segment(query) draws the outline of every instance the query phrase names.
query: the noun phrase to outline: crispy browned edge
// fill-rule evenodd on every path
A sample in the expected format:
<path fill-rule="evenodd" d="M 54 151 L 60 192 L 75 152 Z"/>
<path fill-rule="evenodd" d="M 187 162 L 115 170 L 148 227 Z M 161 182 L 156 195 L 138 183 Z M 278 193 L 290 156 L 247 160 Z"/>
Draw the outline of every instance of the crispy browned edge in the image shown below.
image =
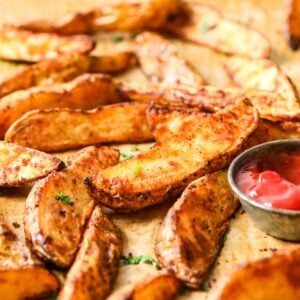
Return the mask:
<path fill-rule="evenodd" d="M 250 262 L 236 270 L 231 277 L 221 292 L 221 293 L 217 300 L 229 300 L 233 299 L 238 300 L 252 299 L 259 300 L 278 300 L 282 299 L 287 300 L 294 300 L 300 298 L 300 285 L 299 281 L 300 275 L 300 247 L 295 248 L 297 249 L 280 253 L 276 253 L 269 257 L 256 261 Z"/>
<path fill-rule="evenodd" d="M 287 0 L 288 9 L 288 13 L 286 31 L 286 36 L 288 40 L 290 46 L 292 50 L 296 50 L 299 48 L 300 44 L 300 1 L 298 0 L 289 0 L 288 2 Z"/>

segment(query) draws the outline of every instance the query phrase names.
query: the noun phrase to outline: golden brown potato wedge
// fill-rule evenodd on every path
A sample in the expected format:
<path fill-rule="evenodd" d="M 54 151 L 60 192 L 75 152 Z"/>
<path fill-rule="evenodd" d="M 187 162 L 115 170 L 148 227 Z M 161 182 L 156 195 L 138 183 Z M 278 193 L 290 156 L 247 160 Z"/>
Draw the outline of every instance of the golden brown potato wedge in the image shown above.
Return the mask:
<path fill-rule="evenodd" d="M 90 177 L 86 180 L 91 196 L 103 205 L 121 212 L 135 211 L 161 202 L 178 195 L 190 182 L 199 177 L 222 168 L 226 166 L 241 148 L 248 137 L 257 127 L 259 119 L 257 110 L 247 101 L 241 101 L 236 104 L 212 115 L 201 123 L 187 131 L 183 130 L 173 137 L 155 145 L 151 148 L 134 157 L 121 162 L 117 166 L 108 168 L 101 173 Z"/>
<path fill-rule="evenodd" d="M 0 141 L 0 187 L 7 187 L 20 186 L 37 180 L 46 176 L 53 171 L 62 169 L 64 167 L 64 163 L 57 158 L 51 155 L 35 150 L 23 147 L 10 143 Z"/>
<path fill-rule="evenodd" d="M 115 85 L 111 77 L 100 74 L 83 74 L 72 81 L 65 83 L 58 84 L 50 86 L 33 87 L 26 90 L 17 91 L 0 99 L 0 138 L 2 138 L 11 124 L 27 112 L 36 109 L 59 108 L 84 109 L 91 109 L 101 105 L 119 102 L 122 100 L 115 89 Z"/>
<path fill-rule="evenodd" d="M 182 195 L 168 212 L 160 228 L 156 238 L 155 252 L 160 264 L 188 286 L 194 288 L 199 288 L 203 283 L 219 252 L 223 244 L 223 237 L 229 227 L 229 220 L 239 206 L 238 198 L 234 195 L 227 181 L 227 172 L 223 171 L 219 171 L 200 178 L 192 182 L 184 191 Z"/>
<path fill-rule="evenodd" d="M 243 24 L 232 21 L 223 17 L 220 12 L 210 6 L 190 1 L 184 3 L 184 7 L 179 10 L 179 18 L 172 18 L 168 25 L 168 29 L 182 39 L 210 47 L 215 50 L 227 54 L 232 54 L 244 56 L 251 58 L 258 58 L 269 57 L 271 49 L 269 41 L 259 32 Z"/>
<path fill-rule="evenodd" d="M 20 145 L 26 145 L 31 148 L 40 149 L 49 152 L 78 148 L 84 146 L 101 143 L 122 142 L 144 142 L 153 140 L 153 136 L 146 122 L 146 104 L 138 103 L 119 103 L 121 104 L 107 105 L 90 111 L 62 109 L 53 109 L 42 111 L 37 110 L 30 112 L 19 119 L 11 126 L 6 135 L 5 139 Z"/>
<path fill-rule="evenodd" d="M 55 59 L 46 60 L 26 67 L 11 76 L 0 81 L 0 98 L 15 91 L 29 88 L 34 86 L 49 85 L 56 83 L 62 83 L 73 79 L 76 77 L 85 73 L 108 73 L 113 74 L 124 71 L 135 63 L 135 58 L 133 54 L 128 52 L 122 52 L 114 55 L 97 57 L 96 56 L 76 55 L 71 55 L 59 57 Z"/>
<path fill-rule="evenodd" d="M 180 57 L 175 45 L 158 34 L 150 32 L 146 32 L 138 35 L 136 39 L 136 44 L 135 49 L 138 61 L 143 71 L 152 82 L 159 82 L 167 84 L 176 84 L 188 86 L 197 87 L 205 83 L 203 79 L 184 59 Z"/>
<path fill-rule="evenodd" d="M 9 228 L 4 224 L 0 222 L 0 289 L 1 299 L 10 299 L 14 300 L 45 297 L 59 288 L 59 283 L 56 277 L 43 267 L 41 263 L 33 257 L 29 249 L 19 241 Z"/>
<path fill-rule="evenodd" d="M 71 268 L 68 273 L 63 287 L 58 297 L 59 300 L 78 299 L 92 300 L 97 299 L 101 300 L 106 298 L 112 288 L 116 276 L 119 268 L 119 262 L 122 251 L 122 240 L 121 233 L 117 226 L 104 214 L 101 208 L 98 205 L 94 210 L 85 232 L 83 238 L 79 251 Z"/>
<path fill-rule="evenodd" d="M 299 111 L 299 98 L 295 87 L 288 76 L 274 63 L 270 60 L 266 59 L 261 59 L 253 60 L 237 56 L 233 56 L 226 61 L 225 65 L 225 69 L 234 82 L 239 86 L 245 89 L 249 89 L 264 90 L 268 91 L 275 92 L 284 98 L 284 100 L 288 102 L 291 107 L 295 106 Z"/>
<path fill-rule="evenodd" d="M 300 44 L 300 1 L 298 0 L 290 0 L 289 3 L 289 9 L 287 25 L 287 29 L 286 33 L 290 46 L 293 50 L 297 50 L 299 48 Z"/>
<path fill-rule="evenodd" d="M 151 299 L 160 300 L 172 300 L 176 298 L 180 291 L 181 284 L 173 275 L 167 274 L 159 274 L 159 275 L 147 279 L 143 281 L 136 284 L 129 284 L 118 290 L 107 298 L 107 300 L 153 300 Z"/>
<path fill-rule="evenodd" d="M 90 11 L 67 16 L 55 22 L 48 22 L 45 20 L 38 20 L 20 24 L 17 24 L 13 27 L 29 30 L 36 32 L 52 32 L 69 35 L 71 34 L 94 33 L 99 31 L 116 30 L 131 30 L 156 29 L 163 26 L 169 16 L 177 11 L 179 0 L 147 0 L 141 2 L 141 1 L 122 3 L 115 5 L 100 6 Z"/>
<path fill-rule="evenodd" d="M 66 36 L 62 36 L 54 34 L 42 33 L 33 33 L 29 31 L 21 30 L 17 30 L 9 28 L 2 28 L 0 31 L 0 58 L 10 60 L 33 62 L 37 62 L 46 59 L 56 58 L 62 55 L 73 54 L 85 54 L 90 52 L 94 47 L 94 41 L 88 36 L 82 35 Z"/>
<path fill-rule="evenodd" d="M 53 172 L 46 178 L 36 183 L 28 196 L 26 201 L 25 220 L 25 231 L 27 240 L 31 245 L 34 252 L 42 258 L 51 262 L 60 267 L 69 267 L 74 258 L 80 243 L 86 223 L 89 219 L 92 213 L 94 206 L 94 202 L 87 193 L 86 187 L 83 183 L 84 178 L 100 170 L 117 163 L 119 159 L 119 151 L 105 147 L 100 147 L 90 146 L 76 153 L 68 164 L 66 169 L 60 172 Z"/>
<path fill-rule="evenodd" d="M 294 300 L 300 298 L 300 285 L 299 281 L 300 275 L 300 247 L 288 252 L 277 253 L 264 259 L 248 263 L 244 266 L 236 270 L 222 291 L 218 299 L 221 300 L 229 300 L 233 299 L 238 300 Z"/>
<path fill-rule="evenodd" d="M 215 112 L 229 105 L 236 103 L 240 98 L 247 97 L 258 110 L 262 118 L 274 121 L 300 121 L 300 107 L 297 101 L 285 101 L 287 100 L 274 92 L 266 91 L 260 91 L 252 89 L 244 89 L 232 87 L 228 88 L 220 88 L 213 86 L 204 86 L 199 88 L 195 88 L 180 86 L 152 85 L 141 88 L 134 85 L 129 85 L 120 84 L 118 87 L 119 92 L 123 97 L 133 101 L 142 102 L 147 102 L 152 101 L 164 104 L 171 104 L 172 106 L 195 107 L 207 112 Z"/>

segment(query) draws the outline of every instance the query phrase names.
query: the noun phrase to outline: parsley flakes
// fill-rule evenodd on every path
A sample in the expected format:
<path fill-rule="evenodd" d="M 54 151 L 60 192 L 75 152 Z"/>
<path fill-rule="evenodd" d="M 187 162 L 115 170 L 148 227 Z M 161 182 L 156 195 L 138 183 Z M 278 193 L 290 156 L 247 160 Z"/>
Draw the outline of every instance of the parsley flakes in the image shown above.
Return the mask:
<path fill-rule="evenodd" d="M 141 167 L 139 163 L 135 163 L 134 168 L 133 166 L 133 170 L 136 175 L 141 171 Z"/>
<path fill-rule="evenodd" d="M 148 255 L 132 256 L 132 254 L 129 254 L 126 258 L 126 256 L 121 257 L 123 265 L 136 265 L 142 263 L 151 265 L 157 268 L 157 269 L 161 269 L 161 268 L 156 260 L 152 257 Z"/>
<path fill-rule="evenodd" d="M 55 199 L 64 203 L 64 204 L 73 205 L 74 203 L 75 202 L 71 200 L 70 197 L 61 193 L 58 193 L 55 197 Z"/>
<path fill-rule="evenodd" d="M 112 42 L 115 43 L 119 43 L 123 41 L 124 39 L 124 37 L 117 35 L 112 37 Z"/>

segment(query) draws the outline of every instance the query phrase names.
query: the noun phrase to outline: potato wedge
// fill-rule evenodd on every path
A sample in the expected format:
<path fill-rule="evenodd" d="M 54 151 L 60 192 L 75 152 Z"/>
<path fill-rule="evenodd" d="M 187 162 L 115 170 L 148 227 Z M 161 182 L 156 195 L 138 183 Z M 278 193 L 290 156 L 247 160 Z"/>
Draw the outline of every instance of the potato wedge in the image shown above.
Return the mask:
<path fill-rule="evenodd" d="M 49 152 L 78 148 L 84 146 L 101 143 L 124 142 L 144 142 L 153 140 L 153 136 L 146 122 L 146 104 L 138 103 L 120 103 L 122 104 L 107 105 L 90 111 L 62 109 L 51 109 L 43 111 L 38 110 L 30 112 L 19 119 L 11 126 L 6 135 L 5 139 L 20 145 L 26 145 L 31 148 L 40 149 Z"/>
<path fill-rule="evenodd" d="M 212 116 L 188 131 L 183 130 L 173 137 L 155 145 L 151 148 L 134 157 L 121 162 L 116 167 L 111 167 L 96 175 L 90 177 L 85 181 L 89 188 L 90 195 L 103 205 L 121 212 L 135 211 L 164 201 L 170 198 L 177 197 L 180 193 L 190 182 L 199 177 L 225 167 L 242 147 L 244 142 L 257 127 L 259 119 L 257 110 L 247 101 L 241 101 L 236 104 L 212 115 Z"/>
<path fill-rule="evenodd" d="M 105 147 L 100 147 L 90 146 L 78 152 L 68 164 L 66 169 L 60 172 L 54 172 L 44 179 L 36 183 L 27 198 L 24 221 L 26 238 L 31 245 L 34 252 L 43 259 L 50 261 L 56 265 L 64 268 L 69 267 L 74 258 L 80 243 L 86 224 L 92 213 L 94 206 L 94 201 L 89 196 L 83 183 L 84 178 L 100 170 L 117 163 L 119 159 L 119 151 Z"/>
<path fill-rule="evenodd" d="M 298 247 L 295 249 L 288 252 L 277 253 L 264 259 L 248 263 L 235 271 L 222 291 L 218 299 L 223 300 L 235 299 L 236 300 L 294 300 L 300 298 L 300 286 L 299 282 L 300 274 L 300 248 Z"/>
<path fill-rule="evenodd" d="M 62 169 L 64 167 L 64 163 L 57 158 L 51 155 L 35 150 L 23 147 L 10 143 L 0 141 L 0 187 L 7 187 L 20 186 L 37 180 L 46 176 L 53 171 Z"/>
<path fill-rule="evenodd" d="M 286 34 L 290 47 L 294 50 L 298 49 L 300 45 L 300 1 L 298 0 L 290 0 L 289 3 L 289 9 Z"/>
<path fill-rule="evenodd" d="M 299 111 L 299 99 L 296 88 L 288 76 L 274 63 L 270 60 L 266 59 L 262 59 L 252 60 L 245 58 L 235 56 L 228 59 L 225 64 L 225 69 L 234 82 L 239 86 L 246 89 L 251 89 L 264 90 L 268 91 L 275 92 L 284 98 L 284 100 L 288 102 L 290 106 L 296 105 L 296 106 Z"/>
<path fill-rule="evenodd" d="M 138 61 L 143 71 L 152 82 L 159 82 L 167 84 L 176 84 L 188 86 L 197 87 L 204 84 L 204 80 L 184 59 L 180 57 L 175 45 L 168 40 L 155 33 L 147 32 L 138 35 L 136 39 L 136 44 L 135 49 Z"/>
<path fill-rule="evenodd" d="M 69 37 L 54 34 L 40 33 L 33 33 L 29 31 L 12 29 L 10 28 L 2 28 L 0 31 L 0 58 L 8 60 L 32 62 L 38 62 L 45 59 L 49 59 L 58 57 L 62 55 L 73 54 L 84 54 L 88 53 L 93 49 L 95 45 L 93 41 L 89 36 L 81 35 L 67 36 Z"/>
<path fill-rule="evenodd" d="M 101 300 L 106 298 L 113 286 L 114 281 L 119 269 L 119 262 L 122 251 L 122 238 L 121 233 L 117 226 L 104 214 L 101 208 L 98 205 L 94 210 L 85 232 L 83 238 L 79 251 L 71 268 L 68 273 L 63 287 L 58 297 L 59 300 L 78 299 L 92 300 L 97 299 Z"/>
<path fill-rule="evenodd" d="M 108 73 L 113 74 L 124 71 L 135 63 L 135 59 L 133 54 L 128 52 L 121 53 L 117 53 L 116 55 L 96 57 L 97 56 L 75 55 L 71 55 L 59 57 L 55 59 L 46 60 L 26 67 L 13 75 L 0 81 L 0 98 L 15 91 L 29 88 L 34 86 L 49 85 L 56 83 L 62 83 L 73 79 L 76 77 L 85 73 Z"/>
<path fill-rule="evenodd" d="M 129 284 L 114 293 L 107 298 L 107 300 L 144 300 L 148 299 L 163 300 L 172 300 L 176 298 L 180 291 L 181 284 L 173 275 L 167 274 L 160 274 L 154 277 L 149 278 L 144 281 L 133 284 Z"/>
<path fill-rule="evenodd" d="M 72 81 L 65 83 L 49 86 L 34 87 L 26 90 L 17 91 L 0 99 L 0 138 L 4 137 L 5 133 L 12 123 L 18 119 L 27 112 L 36 109 L 59 108 L 84 109 L 91 109 L 101 105 L 119 102 L 122 100 L 115 89 L 115 85 L 111 77 L 100 74 L 83 74 Z"/>
<path fill-rule="evenodd" d="M 185 40 L 210 47 L 215 50 L 226 54 L 235 55 L 240 55 L 254 59 L 259 58 L 269 57 L 271 50 L 270 44 L 266 37 L 256 30 L 251 28 L 246 25 L 224 18 L 219 11 L 210 6 L 188 1 L 184 3 L 184 7 L 179 10 L 179 17 L 170 19 L 170 21 L 167 27 L 172 33 Z"/>
<path fill-rule="evenodd" d="M 9 299 L 13 300 L 38 298 L 46 296 L 55 291 L 59 288 L 59 283 L 56 277 L 47 270 L 43 266 L 37 259 L 33 257 L 29 249 L 19 241 L 10 229 L 4 224 L 0 222 L 0 293 L 2 299 Z"/>
<path fill-rule="evenodd" d="M 168 17 L 177 11 L 179 0 L 147 0 L 142 2 L 141 1 L 122 3 L 115 5 L 100 6 L 90 11 L 78 13 L 66 16 L 56 22 L 51 22 L 44 20 L 37 20 L 25 23 L 17 24 L 13 25 L 14 27 L 29 30 L 36 32 L 53 32 L 68 35 L 72 34 L 93 33 L 101 31 L 118 30 L 124 31 L 129 30 L 157 29 L 164 25 Z"/>
<path fill-rule="evenodd" d="M 171 104 L 172 106 L 197 107 L 203 111 L 210 112 L 215 112 L 229 105 L 236 103 L 240 98 L 247 97 L 258 110 L 260 114 L 261 118 L 267 119 L 273 121 L 300 121 L 300 107 L 297 101 L 285 101 L 287 100 L 274 92 L 266 91 L 261 91 L 250 89 L 244 89 L 232 87 L 228 88 L 220 88 L 213 86 L 205 86 L 198 88 L 194 88 L 181 86 L 150 85 L 143 88 L 139 88 L 134 85 L 127 86 L 129 85 L 120 84 L 118 90 L 123 97 L 133 101 L 142 102 L 147 102 L 152 101 L 164 104 Z"/>
<path fill-rule="evenodd" d="M 156 238 L 155 251 L 157 257 L 160 264 L 188 286 L 194 288 L 199 288 L 203 283 L 219 252 L 223 244 L 223 237 L 229 227 L 229 220 L 239 206 L 238 198 L 234 195 L 227 181 L 227 172 L 223 171 L 219 171 L 200 178 L 192 182 L 184 191 L 182 195 L 175 203 L 168 212 L 160 228 Z"/>

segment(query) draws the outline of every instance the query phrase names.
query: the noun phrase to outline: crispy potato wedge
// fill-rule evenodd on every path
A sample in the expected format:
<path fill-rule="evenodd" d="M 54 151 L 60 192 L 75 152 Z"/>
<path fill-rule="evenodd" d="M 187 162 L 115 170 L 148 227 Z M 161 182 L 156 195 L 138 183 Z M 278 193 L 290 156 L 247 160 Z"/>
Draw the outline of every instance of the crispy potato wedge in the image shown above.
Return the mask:
<path fill-rule="evenodd" d="M 116 55 L 96 57 L 97 56 L 75 55 L 71 55 L 59 57 L 55 59 L 46 60 L 26 67 L 13 75 L 0 81 L 0 98 L 15 91 L 29 88 L 34 86 L 49 85 L 57 83 L 62 83 L 73 79 L 76 77 L 85 73 L 108 73 L 113 74 L 124 71 L 135 63 L 135 58 L 133 54 L 128 52 L 121 53 L 117 53 Z"/>
<path fill-rule="evenodd" d="M 33 33 L 29 31 L 12 29 L 10 28 L 2 28 L 0 31 L 0 58 L 8 60 L 32 62 L 37 62 L 46 59 L 56 58 L 62 55 L 73 54 L 84 54 L 88 53 L 93 49 L 95 45 L 93 41 L 89 36 L 81 35 L 67 36 L 69 37 L 54 34 L 42 33 Z"/>
<path fill-rule="evenodd" d="M 257 110 L 247 101 L 241 101 L 236 104 L 212 115 L 201 123 L 187 131 L 183 130 L 171 138 L 155 145 L 151 148 L 134 157 L 121 162 L 117 166 L 109 168 L 98 174 L 90 177 L 86 181 L 90 194 L 100 203 L 117 211 L 124 212 L 135 211 L 162 202 L 179 194 L 190 182 L 199 177 L 222 168 L 226 166 L 241 148 L 248 137 L 257 127 L 259 119 Z"/>
<path fill-rule="evenodd" d="M 218 299 L 223 300 L 235 299 L 236 300 L 294 300 L 300 298 L 300 286 L 299 282 L 300 274 L 300 247 L 288 252 L 277 253 L 264 259 L 248 263 L 235 271 L 222 291 Z"/>
<path fill-rule="evenodd" d="M 49 152 L 78 148 L 84 146 L 101 143 L 122 142 L 144 142 L 153 140 L 153 136 L 146 122 L 146 104 L 138 103 L 119 103 L 121 104 L 107 105 L 90 111 L 62 109 L 51 109 L 43 111 L 38 110 L 30 112 L 19 119 L 11 126 L 6 135 L 5 139 L 20 145 L 26 145 L 31 148 L 40 149 Z"/>
<path fill-rule="evenodd" d="M 171 18 L 167 27 L 170 31 L 182 39 L 206 46 L 223 53 L 232 55 L 240 55 L 254 59 L 259 58 L 269 57 L 271 50 L 270 44 L 266 37 L 256 30 L 251 28 L 246 25 L 232 21 L 223 17 L 219 11 L 210 6 L 188 1 L 184 3 L 184 7 L 179 10 L 179 18 Z"/>
<path fill-rule="evenodd" d="M 266 59 L 261 59 L 253 60 L 241 57 L 235 56 L 228 59 L 225 64 L 225 69 L 234 82 L 239 86 L 246 89 L 251 89 L 264 90 L 268 91 L 275 92 L 284 98 L 284 100 L 288 102 L 290 106 L 296 105 L 296 107 L 299 111 L 299 99 L 296 88 L 288 76 L 274 63 L 270 60 Z"/>
<path fill-rule="evenodd" d="M 62 169 L 64 167 L 64 163 L 57 158 L 51 155 L 35 150 L 23 147 L 10 143 L 0 141 L 0 187 L 7 187 L 20 186 L 37 180 L 46 176 L 53 171 Z"/>
<path fill-rule="evenodd" d="M 300 45 L 300 1 L 298 0 L 290 0 L 289 3 L 289 10 L 287 24 L 287 28 L 286 33 L 289 43 L 290 47 L 294 50 L 298 49 Z"/>
<path fill-rule="evenodd" d="M 107 298 L 107 300 L 144 300 L 148 299 L 163 300 L 172 300 L 176 298 L 180 291 L 181 284 L 173 275 L 167 274 L 160 274 L 153 277 L 144 281 L 133 284 L 129 284 L 122 288 L 118 290 Z"/>
<path fill-rule="evenodd" d="M 97 299 L 101 300 L 106 298 L 113 286 L 114 281 L 118 271 L 120 258 L 122 251 L 122 238 L 121 233 L 117 226 L 104 214 L 101 208 L 98 205 L 94 210 L 85 232 L 83 238 L 79 251 L 73 264 L 67 275 L 64 285 L 58 297 L 59 300 L 80 299 L 92 300 Z"/>
<path fill-rule="evenodd" d="M 51 22 L 44 20 L 38 20 L 20 24 L 13 25 L 14 27 L 29 30 L 36 32 L 53 32 L 68 35 L 72 34 L 93 33 L 101 31 L 118 30 L 131 30 L 154 29 L 158 29 L 164 25 L 168 17 L 176 12 L 178 8 L 179 0 L 148 0 L 141 2 L 130 2 L 113 5 L 100 6 L 90 11 L 69 15 L 55 22 Z"/>
<path fill-rule="evenodd" d="M 33 256 L 28 248 L 20 242 L 10 229 L 4 224 L 0 222 L 0 291 L 2 299 L 11 299 L 13 300 L 38 298 L 49 295 L 51 292 L 55 292 L 59 287 L 59 283 L 56 277 L 43 267 L 43 265 Z"/>
<path fill-rule="evenodd" d="M 227 172 L 223 171 L 219 171 L 200 178 L 194 181 L 186 188 L 181 196 L 168 212 L 160 228 L 156 238 L 155 251 L 157 257 L 160 264 L 188 286 L 194 288 L 199 288 L 203 283 L 219 252 L 223 244 L 223 237 L 229 227 L 229 220 L 239 206 L 238 198 L 234 195 L 227 181 Z"/>
<path fill-rule="evenodd" d="M 76 153 L 68 164 L 66 169 L 60 172 L 53 172 L 46 178 L 36 183 L 27 198 L 26 203 L 25 217 L 24 218 L 26 238 L 31 245 L 34 252 L 42 258 L 51 262 L 60 267 L 69 267 L 74 258 L 82 238 L 85 226 L 91 215 L 94 207 L 94 202 L 87 193 L 86 188 L 83 183 L 84 178 L 109 166 L 116 164 L 119 160 L 119 151 L 105 147 L 100 147 L 90 146 Z"/>
<path fill-rule="evenodd" d="M 184 59 L 180 57 L 175 45 L 158 34 L 150 32 L 146 32 L 138 35 L 136 39 L 136 43 L 135 50 L 139 64 L 140 64 L 143 71 L 152 82 L 159 82 L 167 84 L 176 84 L 188 86 L 197 87 L 204 84 L 204 80 Z"/>
<path fill-rule="evenodd" d="M 266 91 L 260 91 L 252 89 L 244 89 L 232 87 L 228 88 L 220 88 L 213 86 L 205 86 L 198 88 L 179 86 L 150 85 L 141 89 L 134 85 L 129 85 L 120 84 L 118 87 L 119 93 L 126 99 L 139 102 L 147 102 L 152 101 L 164 104 L 169 104 L 173 106 L 194 107 L 207 112 L 215 112 L 227 106 L 235 103 L 240 99 L 246 96 L 258 110 L 262 118 L 274 121 L 300 121 L 300 107 L 297 101 L 285 101 L 287 100 L 274 92 Z"/>
<path fill-rule="evenodd" d="M 111 77 L 100 74 L 83 74 L 72 81 L 55 85 L 49 86 L 33 87 L 26 90 L 17 91 L 0 99 L 0 138 L 2 138 L 7 130 L 13 122 L 20 118 L 26 112 L 36 109 L 59 108 L 84 109 L 91 109 L 101 105 L 119 102 L 122 100 L 115 89 L 115 85 Z"/>

